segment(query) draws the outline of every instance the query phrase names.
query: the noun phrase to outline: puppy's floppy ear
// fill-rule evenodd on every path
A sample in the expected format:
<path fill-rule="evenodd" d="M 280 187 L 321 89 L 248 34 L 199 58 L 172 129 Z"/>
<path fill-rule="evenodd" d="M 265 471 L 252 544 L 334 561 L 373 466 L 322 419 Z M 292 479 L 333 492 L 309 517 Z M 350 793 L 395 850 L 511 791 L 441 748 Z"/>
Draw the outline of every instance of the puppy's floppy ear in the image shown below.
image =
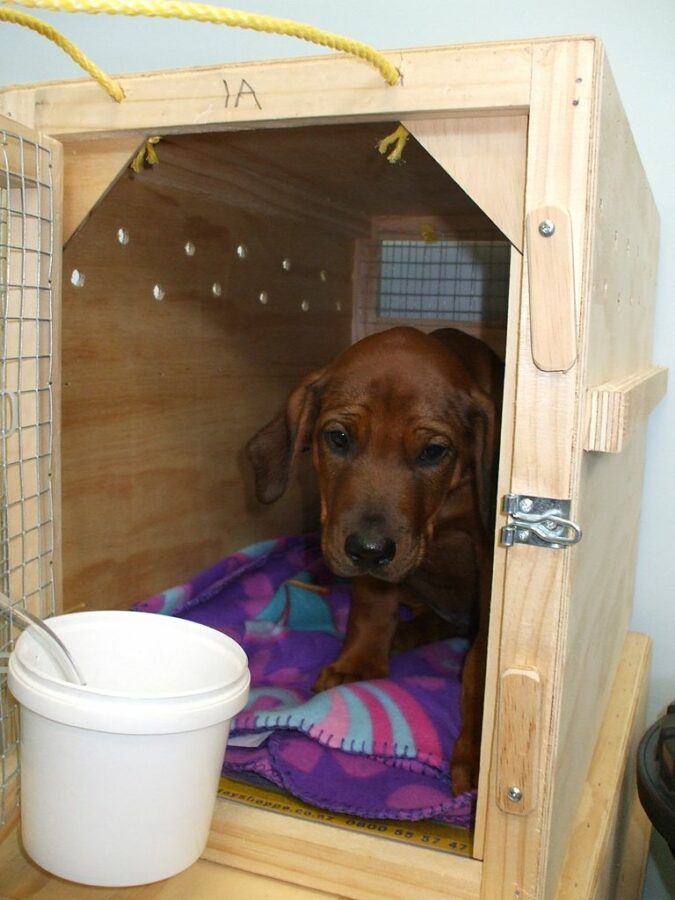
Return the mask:
<path fill-rule="evenodd" d="M 250 440 L 245 449 L 254 471 L 257 500 L 269 505 L 279 499 L 286 489 L 290 473 L 297 455 L 311 444 L 312 433 L 318 412 L 324 369 L 309 374 L 290 395 L 285 408 Z"/>

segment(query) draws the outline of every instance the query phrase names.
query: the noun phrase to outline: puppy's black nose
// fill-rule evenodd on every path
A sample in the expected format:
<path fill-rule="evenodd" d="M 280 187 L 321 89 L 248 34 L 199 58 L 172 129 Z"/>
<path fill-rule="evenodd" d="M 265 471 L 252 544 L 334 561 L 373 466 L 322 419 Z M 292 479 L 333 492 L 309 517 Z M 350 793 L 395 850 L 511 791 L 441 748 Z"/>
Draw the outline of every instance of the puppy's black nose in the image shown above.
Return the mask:
<path fill-rule="evenodd" d="M 353 563 L 364 567 L 383 566 L 390 562 L 395 557 L 396 543 L 390 538 L 383 536 L 374 537 L 361 535 L 357 533 L 351 533 L 345 540 L 345 553 Z"/>

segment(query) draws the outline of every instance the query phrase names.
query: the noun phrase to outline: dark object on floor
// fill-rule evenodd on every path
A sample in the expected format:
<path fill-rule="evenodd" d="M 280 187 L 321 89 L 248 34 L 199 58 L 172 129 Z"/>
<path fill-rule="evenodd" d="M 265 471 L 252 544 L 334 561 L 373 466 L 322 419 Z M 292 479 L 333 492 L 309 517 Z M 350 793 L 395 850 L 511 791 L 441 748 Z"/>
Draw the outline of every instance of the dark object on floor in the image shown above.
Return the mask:
<path fill-rule="evenodd" d="M 668 708 L 667 714 L 650 728 L 644 735 L 638 748 L 637 761 L 637 772 L 638 792 L 641 803 L 654 827 L 667 842 L 675 858 L 675 701 Z"/>

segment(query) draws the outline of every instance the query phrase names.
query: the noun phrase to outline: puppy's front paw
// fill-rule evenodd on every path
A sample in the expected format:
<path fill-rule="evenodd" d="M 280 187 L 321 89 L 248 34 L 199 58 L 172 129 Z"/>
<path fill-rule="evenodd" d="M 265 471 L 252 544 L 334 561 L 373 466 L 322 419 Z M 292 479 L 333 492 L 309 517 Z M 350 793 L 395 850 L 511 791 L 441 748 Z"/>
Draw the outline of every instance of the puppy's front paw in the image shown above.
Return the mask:
<path fill-rule="evenodd" d="M 358 681 L 387 677 L 388 673 L 388 665 L 364 664 L 352 667 L 337 661 L 323 669 L 313 687 L 315 691 L 320 692 L 340 685 Z"/>
<path fill-rule="evenodd" d="M 480 752 L 480 745 L 465 738 L 464 733 L 460 733 L 451 761 L 451 780 L 453 793 L 456 797 L 477 787 L 478 783 Z"/>
<path fill-rule="evenodd" d="M 462 761 L 452 762 L 451 769 L 451 778 L 452 788 L 454 796 L 458 796 L 471 790 L 477 787 L 478 777 L 478 772 L 476 767 L 469 765 Z"/>

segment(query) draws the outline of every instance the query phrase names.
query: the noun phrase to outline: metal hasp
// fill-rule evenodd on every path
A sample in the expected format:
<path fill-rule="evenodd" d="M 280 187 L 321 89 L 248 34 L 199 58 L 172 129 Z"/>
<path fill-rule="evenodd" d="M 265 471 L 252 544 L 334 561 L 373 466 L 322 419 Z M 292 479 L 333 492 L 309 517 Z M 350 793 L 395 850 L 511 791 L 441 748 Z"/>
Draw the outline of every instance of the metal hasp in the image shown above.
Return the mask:
<path fill-rule="evenodd" d="M 507 494 L 504 498 L 504 510 L 509 518 L 509 523 L 501 529 L 501 543 L 508 547 L 518 544 L 525 544 L 554 549 L 559 549 L 578 543 L 582 537 L 581 528 L 569 518 L 570 512 L 570 501 L 524 495 Z"/>

